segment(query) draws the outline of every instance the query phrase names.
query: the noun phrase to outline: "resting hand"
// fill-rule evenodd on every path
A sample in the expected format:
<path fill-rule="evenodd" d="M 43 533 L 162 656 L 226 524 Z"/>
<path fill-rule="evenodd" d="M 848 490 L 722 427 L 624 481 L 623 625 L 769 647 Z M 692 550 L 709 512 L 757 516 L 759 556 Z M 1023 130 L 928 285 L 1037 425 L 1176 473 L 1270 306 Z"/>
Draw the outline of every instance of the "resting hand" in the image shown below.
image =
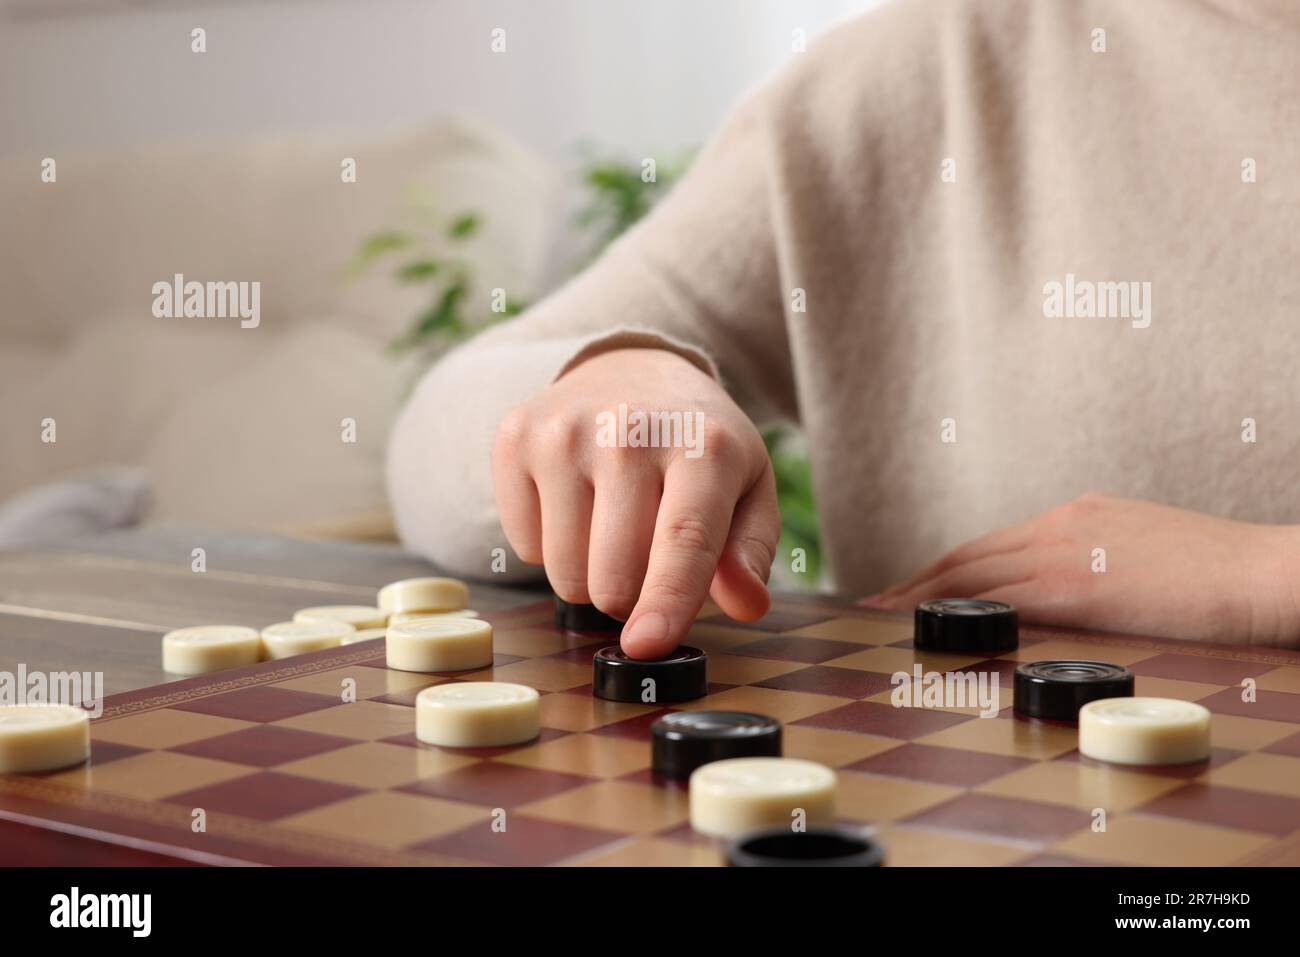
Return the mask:
<path fill-rule="evenodd" d="M 1243 644 L 1290 646 L 1300 645 L 1300 527 L 1248 524 L 1161 505 L 1090 493 L 1022 524 L 997 531 L 961 546 L 909 580 L 867 600 L 868 605 L 908 610 L 920 601 L 943 597 L 978 597 L 1016 604 L 1024 620 L 1070 627 Z M 1100 568 L 1097 549 L 1104 549 L 1104 572 Z"/>

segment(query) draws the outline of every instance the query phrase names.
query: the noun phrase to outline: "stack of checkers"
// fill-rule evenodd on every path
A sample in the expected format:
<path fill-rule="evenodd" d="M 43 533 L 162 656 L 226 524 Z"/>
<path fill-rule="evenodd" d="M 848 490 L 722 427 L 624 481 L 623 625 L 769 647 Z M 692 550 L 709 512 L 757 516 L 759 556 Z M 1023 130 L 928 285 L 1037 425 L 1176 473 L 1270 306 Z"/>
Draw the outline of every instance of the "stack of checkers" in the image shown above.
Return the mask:
<path fill-rule="evenodd" d="M 492 629 L 467 604 L 469 591 L 464 583 L 450 578 L 432 577 L 398 581 L 379 589 L 375 605 L 329 605 L 299 609 L 292 619 L 257 629 L 241 625 L 200 625 L 171 630 L 162 639 L 162 669 L 177 676 L 197 676 L 381 638 L 386 640 L 389 668 L 412 671 L 453 671 L 483 668 L 492 665 Z M 0 774 L 43 771 L 80 764 L 90 756 L 89 718 L 83 709 L 56 705 L 15 705 L 0 707 Z M 536 691 L 524 688 L 526 692 L 536 699 Z M 502 735 L 500 730 L 484 733 Z"/>
<path fill-rule="evenodd" d="M 464 583 L 450 578 L 431 577 L 398 581 L 379 589 L 375 605 L 335 605 L 307 607 L 294 612 L 293 619 L 256 629 L 238 625 L 203 625 L 176 629 L 166 634 L 162 641 L 163 669 L 171 674 L 188 676 L 199 675 L 385 637 L 396 627 L 424 621 L 478 619 L 478 613 L 467 607 L 468 589 Z"/>

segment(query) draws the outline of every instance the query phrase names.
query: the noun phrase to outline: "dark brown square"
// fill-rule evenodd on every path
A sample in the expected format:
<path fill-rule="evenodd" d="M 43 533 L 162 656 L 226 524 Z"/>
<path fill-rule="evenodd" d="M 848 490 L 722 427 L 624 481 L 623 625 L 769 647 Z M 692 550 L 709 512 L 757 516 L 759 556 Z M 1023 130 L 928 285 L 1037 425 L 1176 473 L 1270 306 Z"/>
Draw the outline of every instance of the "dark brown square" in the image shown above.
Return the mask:
<path fill-rule="evenodd" d="M 1257 700 L 1253 702 L 1241 701 L 1242 688 L 1231 687 L 1202 699 L 1198 702 L 1213 712 L 1267 720 L 1300 723 L 1300 694 L 1259 690 L 1255 692 Z"/>
<path fill-rule="evenodd" d="M 92 766 L 100 766 L 127 757 L 142 753 L 147 749 L 129 745 L 95 739 L 92 735 L 92 743 L 91 752 L 88 764 Z"/>
<path fill-rule="evenodd" d="M 1255 662 L 1240 662 L 1230 658 L 1213 658 L 1206 655 L 1184 654 L 1157 654 L 1130 665 L 1130 670 L 1136 675 L 1146 675 L 1150 677 L 1167 677 L 1179 681 L 1200 681 L 1205 684 L 1224 684 L 1241 685 L 1243 677 L 1257 677 L 1274 668 L 1274 664 L 1262 664 Z"/>
<path fill-rule="evenodd" d="M 357 744 L 353 739 L 272 725 L 259 725 L 215 737 L 203 739 L 167 749 L 190 755 L 261 767 L 268 767 Z"/>
<path fill-rule="evenodd" d="M 1072 832 L 1091 825 L 1091 818 L 1087 813 L 1076 809 L 984 794 L 965 794 L 945 803 L 921 812 L 905 820 L 910 824 L 978 835 L 989 835 L 1018 840 L 1045 843 L 1057 840 Z"/>
<path fill-rule="evenodd" d="M 1016 668 L 1024 662 L 1011 659 L 990 658 L 973 664 L 961 669 L 965 672 L 997 674 L 999 678 L 999 686 L 1003 688 L 1013 688 Z"/>
<path fill-rule="evenodd" d="M 909 740 L 942 730 L 969 720 L 981 720 L 966 715 L 914 708 L 896 708 L 889 704 L 860 701 L 802 719 L 792 723 L 836 730 L 873 734 Z"/>
<path fill-rule="evenodd" d="M 1139 661 L 1129 667 L 1137 675 L 1204 683 L 1239 686 L 1242 679 L 1248 677 L 1256 677 L 1272 669 L 1274 665 L 1205 656 L 1163 653 Z"/>
<path fill-rule="evenodd" d="M 727 651 L 731 654 L 815 664 L 864 650 L 862 645 L 850 642 L 819 638 L 782 635 L 774 635 L 734 646 Z"/>
<path fill-rule="evenodd" d="M 422 691 L 427 689 L 424 687 L 415 687 L 396 692 L 385 694 L 369 699 L 377 702 L 414 708 L 415 700 Z"/>
<path fill-rule="evenodd" d="M 519 815 L 507 815 L 505 831 L 493 831 L 489 822 L 481 822 L 459 831 L 413 846 L 416 850 L 446 855 L 482 863 L 507 866 L 549 866 L 625 838 L 626 834 L 557 822 L 546 821 Z"/>
<path fill-rule="evenodd" d="M 759 687 L 861 699 L 891 689 L 890 675 L 854 669 L 815 665 L 753 683 Z"/>
<path fill-rule="evenodd" d="M 1196 782 L 1190 782 L 1135 809 L 1139 813 L 1191 820 L 1210 825 L 1267 833 L 1280 837 L 1300 829 L 1300 799 L 1221 786 L 1209 786 Z"/>
<path fill-rule="evenodd" d="M 650 728 L 659 718 L 676 710 L 671 708 L 665 708 L 591 729 L 588 733 L 592 734 L 619 737 L 649 742 L 651 738 Z"/>
<path fill-rule="evenodd" d="M 398 790 L 480 805 L 509 808 L 539 800 L 584 785 L 593 783 L 596 779 L 583 776 L 485 761 L 456 771 L 421 780 Z"/>
<path fill-rule="evenodd" d="M 1273 743 L 1262 749 L 1266 752 L 1300 757 L 1300 731 L 1295 734 L 1287 737 Z"/>
<path fill-rule="evenodd" d="M 258 686 L 228 692 L 187 702 L 171 705 L 174 709 L 258 722 L 271 722 L 340 705 L 340 698 L 333 696 L 267 686 Z"/>
<path fill-rule="evenodd" d="M 231 814 L 263 821 L 270 821 L 364 793 L 362 789 L 270 771 L 263 771 L 228 781 L 175 795 L 166 799 L 168 803 Z"/>
<path fill-rule="evenodd" d="M 861 760 L 847 766 L 847 770 L 861 771 L 918 781 L 970 788 L 1036 763 L 1025 759 L 943 747 L 909 743 Z"/>

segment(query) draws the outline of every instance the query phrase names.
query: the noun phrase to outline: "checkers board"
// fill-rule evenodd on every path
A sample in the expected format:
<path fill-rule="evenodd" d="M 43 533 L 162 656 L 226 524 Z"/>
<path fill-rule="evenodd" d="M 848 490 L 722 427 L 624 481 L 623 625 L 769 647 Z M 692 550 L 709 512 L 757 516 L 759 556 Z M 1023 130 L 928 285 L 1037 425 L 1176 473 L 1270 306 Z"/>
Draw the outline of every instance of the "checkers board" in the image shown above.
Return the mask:
<path fill-rule="evenodd" d="M 153 862 L 398 865 L 715 865 L 719 846 L 689 830 L 685 785 L 655 779 L 650 770 L 649 725 L 668 710 L 711 708 L 760 712 L 785 723 L 785 754 L 824 763 L 838 771 L 840 819 L 874 825 L 890 865 L 1169 865 L 1300 864 L 1300 653 L 1022 627 L 1020 649 L 989 659 L 913 652 L 910 620 L 822 600 L 778 599 L 771 613 L 755 624 L 737 625 L 707 606 L 686 640 L 709 653 L 710 695 L 672 708 L 601 701 L 590 696 L 591 654 L 607 639 L 558 632 L 549 600 L 484 616 L 495 625 L 495 667 L 470 674 L 426 675 L 387 670 L 382 639 L 111 696 L 92 727 L 93 751 L 89 765 L 48 774 L 0 777 L 0 823 L 95 848 L 95 863 L 119 863 L 143 853 Z M 1011 717 L 1011 676 L 1017 661 L 1083 657 L 1126 665 L 1136 674 L 1136 694 L 1197 700 L 1213 713 L 1213 755 L 1207 764 L 1164 768 L 1109 767 L 1079 756 L 1074 728 Z M 541 691 L 541 739 L 514 747 L 470 750 L 425 746 L 414 738 L 414 698 L 422 687 L 454 680 L 498 680 L 524 683 Z M 956 709 L 894 708 L 889 676 L 919 662 L 926 671 L 997 671 L 1003 709 L 994 718 Z M 1253 678 L 1255 701 L 1242 701 L 1242 681 Z M 1106 810 L 1105 831 L 1092 828 L 1098 808 Z M 353 703 L 341 700 L 346 681 L 356 689 Z"/>

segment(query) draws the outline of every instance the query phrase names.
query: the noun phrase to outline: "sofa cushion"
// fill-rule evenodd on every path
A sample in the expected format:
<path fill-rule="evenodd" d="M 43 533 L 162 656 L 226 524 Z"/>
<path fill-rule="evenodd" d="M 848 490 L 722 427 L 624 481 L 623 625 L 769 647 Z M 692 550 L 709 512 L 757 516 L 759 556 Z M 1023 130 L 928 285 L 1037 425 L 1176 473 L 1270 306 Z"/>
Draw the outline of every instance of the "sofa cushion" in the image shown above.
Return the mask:
<path fill-rule="evenodd" d="M 448 120 L 416 135 L 385 140 L 285 140 L 219 149 L 188 147 L 100 157 L 59 157 L 57 183 L 41 184 L 38 159 L 8 162 L 0 171 L 0 204 L 11 221 L 0 237 L 0 356 L 0 500 L 39 483 L 108 464 L 144 465 L 155 485 L 159 517 L 258 528 L 327 522 L 384 507 L 383 452 L 388 425 L 414 371 L 383 351 L 428 301 L 428 289 L 396 286 L 386 271 L 350 282 L 341 269 L 367 234 L 417 220 L 411 201 L 433 199 L 443 220 L 468 209 L 481 213 L 485 227 L 464 250 L 483 279 L 478 295 L 500 285 L 519 298 L 535 297 L 543 285 L 548 233 L 555 226 L 556 179 L 541 162 L 497 136 L 460 120 Z M 177 273 L 198 281 L 260 281 L 261 323 L 246 330 L 236 320 L 155 318 L 152 287 Z M 358 183 L 340 182 L 340 161 L 350 155 L 358 160 Z M 357 420 L 356 444 L 340 441 L 340 420 Z M 57 421 L 57 443 L 40 442 L 40 421 Z"/>

